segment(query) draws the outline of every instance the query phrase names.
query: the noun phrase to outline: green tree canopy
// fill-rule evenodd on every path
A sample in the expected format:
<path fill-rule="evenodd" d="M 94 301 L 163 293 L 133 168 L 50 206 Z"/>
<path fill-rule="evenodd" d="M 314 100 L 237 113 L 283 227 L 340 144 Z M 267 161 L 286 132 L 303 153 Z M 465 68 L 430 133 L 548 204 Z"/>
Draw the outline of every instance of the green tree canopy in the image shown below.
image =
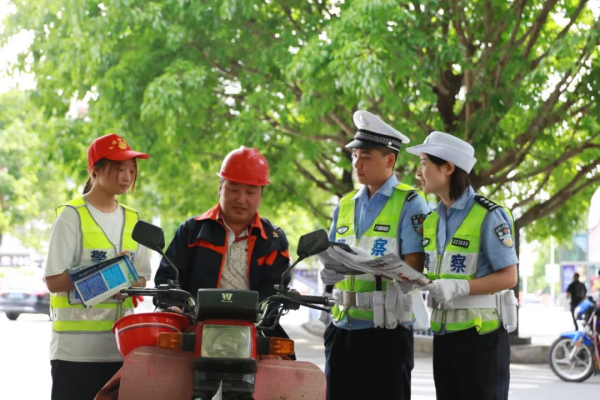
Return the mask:
<path fill-rule="evenodd" d="M 513 207 L 517 228 L 526 228 L 530 237 L 569 236 L 578 224 L 600 176 L 600 115 L 598 104 L 600 81 L 598 12 L 584 0 L 419 0 L 409 1 L 375 0 L 274 0 L 254 1 L 128 0 L 88 1 L 33 0 L 13 2 L 18 11 L 6 21 L 8 35 L 27 29 L 34 32 L 30 63 L 25 54 L 15 66 L 15 71 L 33 70 L 37 83 L 35 100 L 44 107 L 47 122 L 64 116 L 72 98 L 92 93 L 87 120 L 65 128 L 63 123 L 52 122 L 51 141 L 58 150 L 53 156 L 83 181 L 85 168 L 85 149 L 91 138 L 111 132 L 120 133 L 134 146 L 151 153 L 152 158 L 143 164 L 140 202 L 177 221 L 214 203 L 218 184 L 214 175 L 224 155 L 241 144 L 259 147 L 271 164 L 273 187 L 266 192 L 265 205 L 273 215 L 293 207 L 304 208 L 326 225 L 332 199 L 352 189 L 351 154 L 343 147 L 355 133 L 351 116 L 356 109 L 371 110 L 419 144 L 433 130 L 443 130 L 471 142 L 479 159 L 471 176 L 475 189 Z M 417 159 L 402 152 L 397 165 L 397 173 L 406 183 L 414 183 Z"/>
<path fill-rule="evenodd" d="M 28 222 L 36 220 L 44 221 L 50 219 L 54 208 L 61 200 L 64 188 L 60 181 L 55 182 L 56 177 L 54 168 L 44 163 L 42 144 L 37 133 L 43 127 L 35 122 L 41 116 L 28 100 L 26 94 L 20 91 L 10 91 L 0 95 L 0 246 L 3 235 L 10 232 L 24 239 L 27 244 L 38 248 L 43 238 L 44 228 L 38 224 L 28 224 Z"/>

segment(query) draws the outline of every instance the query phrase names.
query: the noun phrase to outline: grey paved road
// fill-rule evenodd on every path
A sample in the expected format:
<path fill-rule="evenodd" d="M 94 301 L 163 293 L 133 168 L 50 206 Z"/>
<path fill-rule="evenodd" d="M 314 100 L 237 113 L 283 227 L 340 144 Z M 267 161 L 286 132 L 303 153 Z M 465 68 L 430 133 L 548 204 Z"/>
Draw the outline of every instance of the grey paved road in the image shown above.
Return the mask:
<path fill-rule="evenodd" d="M 50 369 L 48 358 L 48 348 L 51 325 L 47 318 L 41 315 L 21 316 L 17 322 L 10 321 L 0 312 L 0 400 L 25 399 L 48 400 L 51 386 Z M 563 382 L 556 378 L 546 365 L 511 365 L 511 400 L 543 400 L 582 399 L 597 399 L 600 393 L 600 376 L 596 376 L 583 383 L 576 384 Z M 310 361 L 323 368 L 324 364 L 323 348 L 321 338 L 308 332 L 300 325 L 306 316 L 303 312 L 287 316 L 285 322 L 290 334 L 296 341 L 297 352 L 300 359 Z M 427 357 L 416 357 L 412 388 L 414 400 L 435 400 L 435 395 L 432 374 L 431 358 Z M 544 319 L 550 316 L 543 314 Z"/>

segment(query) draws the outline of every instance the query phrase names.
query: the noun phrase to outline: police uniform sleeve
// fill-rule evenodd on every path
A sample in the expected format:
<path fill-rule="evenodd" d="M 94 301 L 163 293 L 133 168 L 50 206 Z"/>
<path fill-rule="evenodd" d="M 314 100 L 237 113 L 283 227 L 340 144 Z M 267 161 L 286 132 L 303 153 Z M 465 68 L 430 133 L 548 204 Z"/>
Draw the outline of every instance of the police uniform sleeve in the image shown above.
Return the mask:
<path fill-rule="evenodd" d="M 337 220 L 339 213 L 339 204 L 334 211 L 332 221 L 329 232 L 329 240 L 331 241 L 335 241 Z"/>
<path fill-rule="evenodd" d="M 512 222 L 506 211 L 499 207 L 488 213 L 484 221 L 482 232 L 482 249 L 494 270 L 499 270 L 518 263 L 518 259 L 516 253 L 514 245 L 514 238 L 512 230 Z"/>
<path fill-rule="evenodd" d="M 190 219 L 182 224 L 177 231 L 173 239 L 169 245 L 165 254 L 172 262 L 179 271 L 179 278 L 182 288 L 186 289 L 188 284 L 187 273 L 188 265 L 187 265 L 189 257 L 188 256 L 189 250 L 188 243 L 189 227 Z M 171 280 L 175 280 L 175 272 L 165 258 L 163 257 L 159 265 L 154 281 L 156 286 L 160 284 L 164 284 Z"/>
<path fill-rule="evenodd" d="M 143 277 L 148 281 L 151 277 L 150 254 L 150 250 L 144 246 L 139 245 L 133 261 L 135 269 L 141 277 Z"/>
<path fill-rule="evenodd" d="M 399 224 L 398 237 L 401 246 L 400 251 L 402 255 L 424 252 L 422 243 L 423 235 L 423 223 L 427 215 L 430 211 L 429 207 L 424 199 L 421 196 L 417 195 L 406 201 L 404 207 Z"/>

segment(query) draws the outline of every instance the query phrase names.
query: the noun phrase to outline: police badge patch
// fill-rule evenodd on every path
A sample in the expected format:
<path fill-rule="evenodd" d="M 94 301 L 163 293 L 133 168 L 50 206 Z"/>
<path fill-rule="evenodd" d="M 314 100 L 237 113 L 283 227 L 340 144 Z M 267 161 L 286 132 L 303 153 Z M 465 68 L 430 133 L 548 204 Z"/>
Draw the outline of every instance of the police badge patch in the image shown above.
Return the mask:
<path fill-rule="evenodd" d="M 513 248 L 514 244 L 509 226 L 506 222 L 494 228 L 495 235 L 503 246 L 507 248 Z"/>
<path fill-rule="evenodd" d="M 338 234 L 342 234 L 346 233 L 349 229 L 349 227 L 347 226 L 341 226 L 337 228 L 336 231 Z"/>
<path fill-rule="evenodd" d="M 421 235 L 423 234 L 423 223 L 427 215 L 423 214 L 416 214 L 411 217 L 411 221 L 415 232 Z"/>

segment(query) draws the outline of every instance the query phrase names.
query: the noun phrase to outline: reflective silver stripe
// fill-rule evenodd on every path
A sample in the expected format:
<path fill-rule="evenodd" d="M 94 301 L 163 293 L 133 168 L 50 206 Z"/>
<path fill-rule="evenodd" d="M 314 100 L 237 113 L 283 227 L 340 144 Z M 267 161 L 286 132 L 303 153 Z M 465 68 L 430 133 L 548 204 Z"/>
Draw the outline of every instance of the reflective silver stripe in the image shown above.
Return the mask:
<path fill-rule="evenodd" d="M 499 308 L 499 299 L 498 295 L 471 295 L 467 296 L 461 296 L 442 304 L 435 301 L 432 296 L 428 296 L 428 307 L 439 310 L 477 309 L 495 309 Z"/>
<path fill-rule="evenodd" d="M 54 321 L 72 321 L 76 320 L 89 321 L 115 321 L 118 317 L 118 309 L 116 308 L 105 309 L 99 308 L 60 308 L 52 310 Z"/>
<path fill-rule="evenodd" d="M 372 308 L 372 303 L 373 293 L 371 292 L 361 293 L 363 292 L 346 291 L 335 289 L 333 291 L 333 296 L 336 301 L 340 307 L 349 307 L 351 306 L 356 309 L 371 310 Z"/>

